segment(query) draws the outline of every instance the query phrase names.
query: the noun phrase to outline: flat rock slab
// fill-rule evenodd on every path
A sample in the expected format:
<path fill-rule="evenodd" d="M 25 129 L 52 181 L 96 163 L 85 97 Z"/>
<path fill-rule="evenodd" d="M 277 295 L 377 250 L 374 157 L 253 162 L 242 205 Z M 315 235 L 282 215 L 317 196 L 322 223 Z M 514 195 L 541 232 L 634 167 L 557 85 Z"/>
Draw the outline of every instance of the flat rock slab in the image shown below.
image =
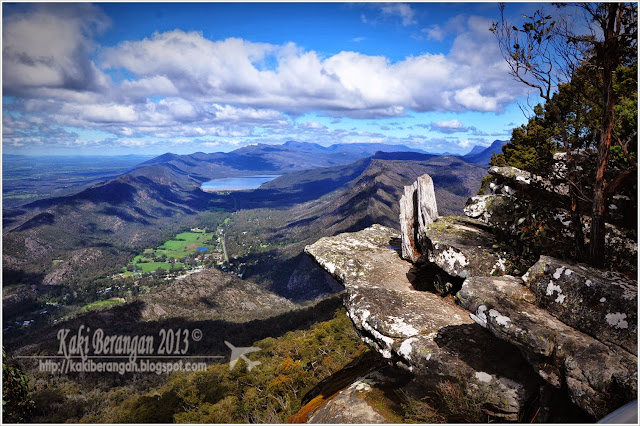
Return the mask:
<path fill-rule="evenodd" d="M 531 268 L 525 276 L 526 283 L 535 295 L 537 305 L 545 309 L 563 322 L 599 340 L 621 346 L 637 356 L 637 303 L 638 291 L 637 282 L 615 272 L 600 270 L 542 255 L 539 261 Z"/>
<path fill-rule="evenodd" d="M 474 277 L 467 279 L 456 296 L 460 304 L 470 311 L 475 321 L 488 329 L 495 335 L 521 349 L 538 372 L 547 382 L 559 388 L 566 383 L 572 402 L 596 418 L 601 418 L 625 403 L 637 398 L 637 357 L 617 345 L 606 345 L 598 340 L 567 325 L 535 304 L 536 294 L 524 286 L 521 278 L 504 276 L 500 277 Z"/>
<path fill-rule="evenodd" d="M 305 248 L 306 252 L 346 287 L 344 303 L 348 313 L 362 339 L 384 356 L 418 374 L 439 376 L 444 380 L 456 380 L 463 376 L 473 385 L 488 391 L 491 396 L 494 413 L 510 420 L 516 420 L 518 411 L 529 397 L 537 391 L 538 379 L 516 348 L 501 341 L 473 322 L 468 312 L 432 293 L 416 291 L 406 277 L 413 264 L 401 259 L 398 253 L 390 247 L 390 241 L 401 236 L 395 231 L 377 224 L 362 231 L 323 238 Z"/>
<path fill-rule="evenodd" d="M 466 278 L 472 276 L 482 276 L 503 275 L 505 270 L 503 254 L 494 248 L 496 244 L 494 237 L 489 231 L 486 225 L 477 220 L 460 217 L 441 217 L 436 221 L 426 226 L 419 242 L 422 249 L 422 253 L 433 263 L 453 277 Z"/>

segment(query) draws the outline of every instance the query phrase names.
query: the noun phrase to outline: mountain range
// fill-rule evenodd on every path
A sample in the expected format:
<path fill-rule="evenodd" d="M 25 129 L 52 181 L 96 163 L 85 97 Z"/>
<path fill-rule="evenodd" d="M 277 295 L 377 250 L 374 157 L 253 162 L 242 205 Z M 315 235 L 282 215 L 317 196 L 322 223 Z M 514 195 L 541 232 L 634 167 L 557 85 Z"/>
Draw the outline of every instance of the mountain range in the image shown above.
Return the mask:
<path fill-rule="evenodd" d="M 230 336 L 243 345 L 333 315 L 340 298 L 328 297 L 343 288 L 303 252 L 304 247 L 324 237 L 362 229 L 376 223 L 399 229 L 399 198 L 409 184 L 426 172 L 433 178 L 440 215 L 461 214 L 467 198 L 475 194 L 487 169 L 458 156 L 429 154 L 401 146 L 362 144 L 326 147 L 313 144 L 290 142 L 280 146 L 264 145 L 245 147 L 230 153 L 165 154 L 135 166 L 130 171 L 70 195 L 38 200 L 15 208 L 3 208 L 3 322 L 8 325 L 2 336 L 12 353 L 55 352 L 59 327 L 77 328 L 79 323 L 125 333 L 134 329 L 148 334 L 167 327 L 200 328 L 207 330 L 207 346 L 198 346 L 208 355 L 221 353 L 214 346 Z M 213 267 L 166 281 L 160 273 L 120 278 L 123 269 L 137 255 L 159 245 L 193 226 L 216 230 L 226 243 L 229 265 Z M 258 175 L 281 175 L 257 189 L 214 193 L 201 190 L 202 182 L 218 177 Z"/>
<path fill-rule="evenodd" d="M 228 250 L 238 263 L 246 264 L 244 277 L 281 296 L 301 301 L 317 298 L 337 290 L 334 283 L 302 253 L 303 246 L 320 237 L 361 229 L 374 223 L 398 228 L 398 201 L 405 185 L 410 185 L 420 174 L 429 173 L 434 180 L 441 215 L 460 214 L 467 198 L 475 193 L 485 172 L 484 165 L 472 163 L 464 157 L 428 154 L 406 147 L 375 144 L 335 145 L 328 147 L 305 143 L 288 142 L 283 145 L 259 145 L 245 147 L 229 153 L 179 155 L 165 154 L 140 164 L 127 173 L 92 186 L 72 195 L 39 200 L 22 206 L 3 210 L 3 284 L 15 287 L 12 298 L 22 301 L 22 295 L 51 291 L 53 285 L 80 290 L 95 280 L 118 272 L 145 248 L 152 247 L 189 228 L 225 215 L 231 219 L 225 227 Z M 217 177 L 258 175 L 277 174 L 281 176 L 255 190 L 226 193 L 210 193 L 200 190 L 201 183 Z M 265 244 L 272 248 L 257 252 L 249 248 Z"/>

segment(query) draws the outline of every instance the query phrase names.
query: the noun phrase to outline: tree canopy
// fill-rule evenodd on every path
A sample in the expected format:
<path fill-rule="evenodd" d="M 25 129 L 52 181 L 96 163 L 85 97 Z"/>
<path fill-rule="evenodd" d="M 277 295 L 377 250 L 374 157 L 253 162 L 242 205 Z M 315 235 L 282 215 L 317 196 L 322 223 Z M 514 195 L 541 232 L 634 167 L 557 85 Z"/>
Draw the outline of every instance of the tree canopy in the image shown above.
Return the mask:
<path fill-rule="evenodd" d="M 504 57 L 514 77 L 535 90 L 545 103 L 532 109 L 534 113 L 526 125 L 513 130 L 511 141 L 503 147 L 503 153 L 492 158 L 492 165 L 509 165 L 543 175 L 551 170 L 554 151 L 566 152 L 572 223 L 580 258 L 598 266 L 602 266 L 608 208 L 611 197 L 623 194 L 636 202 L 637 172 L 637 3 L 586 3 L 578 5 L 558 5 L 558 9 L 575 8 L 573 18 L 556 20 L 540 10 L 528 17 L 522 26 L 518 27 L 506 21 L 503 14 L 501 22 L 494 23 L 491 30 L 496 36 Z M 579 249 L 584 243 L 582 219 L 578 207 L 582 202 L 591 205 L 589 254 Z M 571 24 L 584 17 L 588 29 L 576 30 Z"/>

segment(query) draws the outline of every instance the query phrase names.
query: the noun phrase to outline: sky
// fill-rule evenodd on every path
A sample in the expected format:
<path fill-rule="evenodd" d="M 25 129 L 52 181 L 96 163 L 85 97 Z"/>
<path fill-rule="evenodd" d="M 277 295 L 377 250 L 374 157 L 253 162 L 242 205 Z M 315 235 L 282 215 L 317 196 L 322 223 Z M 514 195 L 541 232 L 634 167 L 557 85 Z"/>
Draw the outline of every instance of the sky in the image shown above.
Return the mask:
<path fill-rule="evenodd" d="M 211 152 L 227 152 L 253 143 L 280 144 L 290 140 L 323 144 L 370 142 L 408 145 L 428 152 L 465 154 L 476 145 L 489 146 L 495 139 L 509 140 L 512 128 L 527 123 L 521 106 L 532 102 L 526 86 L 512 79 L 489 26 L 501 17 L 497 3 L 86 3 L 3 3 L 2 76 L 2 149 L 5 154 L 50 155 L 109 155 Z M 505 12 L 516 20 L 541 6 L 537 3 L 508 3 Z"/>

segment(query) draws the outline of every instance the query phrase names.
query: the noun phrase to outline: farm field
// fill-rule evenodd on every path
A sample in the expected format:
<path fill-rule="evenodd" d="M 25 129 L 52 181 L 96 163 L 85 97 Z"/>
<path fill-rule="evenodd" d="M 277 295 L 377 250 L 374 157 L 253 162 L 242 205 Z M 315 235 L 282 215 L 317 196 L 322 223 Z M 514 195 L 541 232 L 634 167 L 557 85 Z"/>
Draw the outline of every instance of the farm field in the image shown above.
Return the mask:
<path fill-rule="evenodd" d="M 134 272 L 149 273 L 155 271 L 159 268 L 167 270 L 180 268 L 185 266 L 184 261 L 186 257 L 197 255 L 200 252 L 211 254 L 217 248 L 217 242 L 214 232 L 208 232 L 198 229 L 178 234 L 158 247 L 146 249 L 140 254 L 135 257 L 132 262 L 126 269 L 125 275 L 133 275 Z"/>
<path fill-rule="evenodd" d="M 82 310 L 90 310 L 105 309 L 124 303 L 123 299 L 113 298 L 114 299 L 103 300 L 97 301 L 86 305 L 82 307 Z"/>

